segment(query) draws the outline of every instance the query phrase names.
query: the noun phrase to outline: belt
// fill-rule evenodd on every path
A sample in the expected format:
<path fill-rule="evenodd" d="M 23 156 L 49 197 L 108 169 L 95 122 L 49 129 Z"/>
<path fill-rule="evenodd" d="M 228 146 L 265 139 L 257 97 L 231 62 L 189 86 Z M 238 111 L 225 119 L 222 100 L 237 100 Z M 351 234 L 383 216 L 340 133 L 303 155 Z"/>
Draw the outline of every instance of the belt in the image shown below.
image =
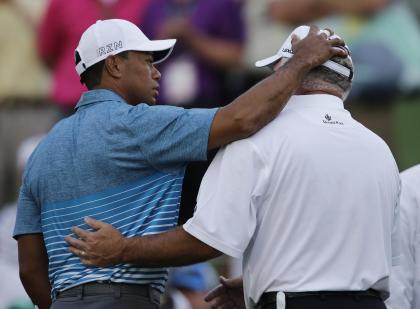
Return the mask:
<path fill-rule="evenodd" d="M 125 294 L 134 294 L 138 296 L 143 296 L 155 302 L 160 303 L 160 296 L 161 292 L 154 288 L 149 285 L 128 284 L 108 282 L 104 283 L 98 282 L 92 282 L 84 284 L 56 293 L 55 297 L 56 299 L 72 297 L 94 296 L 97 295 L 109 295 L 109 294 L 118 296 Z"/>
<path fill-rule="evenodd" d="M 378 291 L 371 289 L 364 291 L 319 291 L 297 292 L 284 292 L 286 299 L 290 299 L 304 297 L 311 297 L 315 296 L 325 300 L 329 297 L 351 297 L 357 299 L 363 297 L 373 297 L 381 299 L 380 293 Z M 262 294 L 258 303 L 257 306 L 258 309 L 261 309 L 268 305 L 276 302 L 277 296 L 277 292 L 267 292 Z"/>

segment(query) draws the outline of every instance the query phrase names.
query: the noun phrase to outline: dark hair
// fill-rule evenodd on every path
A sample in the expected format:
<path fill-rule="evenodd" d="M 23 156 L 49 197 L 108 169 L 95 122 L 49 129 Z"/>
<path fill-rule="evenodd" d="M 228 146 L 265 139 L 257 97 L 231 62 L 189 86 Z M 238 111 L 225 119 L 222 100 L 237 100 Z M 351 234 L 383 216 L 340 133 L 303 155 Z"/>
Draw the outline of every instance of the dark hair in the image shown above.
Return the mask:
<path fill-rule="evenodd" d="M 90 90 L 99 85 L 102 79 L 102 75 L 105 62 L 105 60 L 103 60 L 86 69 L 86 71 L 82 73 L 80 77 L 80 81 L 81 83 L 86 85 L 86 87 Z M 125 51 L 116 55 L 116 56 L 121 57 L 125 59 L 128 59 L 128 55 L 129 51 Z M 76 51 L 75 55 L 75 59 L 76 65 L 81 61 L 81 58 L 78 52 Z"/>

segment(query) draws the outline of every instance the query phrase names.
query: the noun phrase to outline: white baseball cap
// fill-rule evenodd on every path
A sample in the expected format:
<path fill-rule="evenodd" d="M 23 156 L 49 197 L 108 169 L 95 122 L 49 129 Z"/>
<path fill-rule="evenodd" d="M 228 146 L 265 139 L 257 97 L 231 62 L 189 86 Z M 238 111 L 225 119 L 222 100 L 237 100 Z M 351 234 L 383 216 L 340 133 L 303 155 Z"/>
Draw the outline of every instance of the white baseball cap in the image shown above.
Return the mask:
<path fill-rule="evenodd" d="M 177 39 L 157 40 L 149 40 L 139 28 L 134 24 L 128 21 L 120 19 L 110 19 L 108 20 L 99 20 L 88 28 L 82 35 L 78 46 L 75 51 L 76 61 L 76 70 L 79 76 L 91 66 L 105 59 L 109 56 L 118 54 L 125 51 L 136 51 L 153 52 L 154 60 L 154 65 L 163 61 L 171 54 Z"/>
<path fill-rule="evenodd" d="M 283 58 L 292 58 L 294 54 L 292 48 L 292 36 L 297 35 L 301 39 L 305 38 L 308 34 L 311 27 L 304 25 L 298 27 L 290 34 L 276 54 L 267 58 L 257 61 L 255 64 L 256 67 L 262 67 L 269 66 L 275 63 L 279 60 Z M 329 60 L 322 65 L 341 75 L 345 76 L 351 80 L 353 79 L 353 70 L 346 67 L 333 61 Z M 331 35 L 330 30 L 319 30 L 327 34 L 329 39 L 341 38 L 335 34 Z M 349 52 L 348 46 L 343 47 Z M 349 54 L 348 58 L 352 61 L 352 60 Z"/>

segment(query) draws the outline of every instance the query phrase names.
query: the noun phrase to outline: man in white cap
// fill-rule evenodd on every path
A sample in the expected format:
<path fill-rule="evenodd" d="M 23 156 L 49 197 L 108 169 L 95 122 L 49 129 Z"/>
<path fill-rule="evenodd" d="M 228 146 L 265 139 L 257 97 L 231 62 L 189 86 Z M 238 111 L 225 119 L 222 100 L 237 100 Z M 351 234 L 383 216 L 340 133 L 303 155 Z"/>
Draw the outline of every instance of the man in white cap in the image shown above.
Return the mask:
<path fill-rule="evenodd" d="M 231 298 L 233 292 L 242 292 L 242 285 L 226 289 L 227 283 L 208 297 L 214 308 L 231 308 L 246 307 L 301 309 L 385 309 L 383 300 L 389 295 L 388 279 L 392 261 L 398 257 L 394 245 L 395 240 L 399 193 L 399 175 L 395 161 L 387 145 L 377 136 L 354 120 L 344 108 L 343 101 L 351 89 L 353 66 L 350 56 L 344 59 L 333 57 L 307 74 L 283 111 L 277 118 L 255 135 L 233 143 L 220 150 L 207 172 L 200 187 L 195 215 L 184 226 L 159 235 L 126 238 L 109 224 L 91 219 L 87 221 L 95 232 L 72 228 L 79 238 L 66 237 L 72 250 L 87 265 L 106 266 L 118 263 L 132 263 L 145 266 L 167 266 L 191 263 L 217 256 L 224 253 L 234 257 L 243 257 L 243 290 L 245 298 Z M 276 55 L 258 62 L 257 66 L 272 66 L 277 73 L 297 56 L 291 45 L 292 35 L 304 38 L 309 34 L 309 27 L 301 26 L 292 33 Z"/>
<path fill-rule="evenodd" d="M 162 233 L 176 226 L 183 174 L 187 161 L 206 159 L 207 151 L 253 134 L 276 116 L 296 89 L 307 71 L 335 55 L 348 55 L 340 48 L 344 43 L 339 39 L 330 39 L 313 26 L 310 37 L 295 45 L 296 59 L 225 107 L 218 109 L 188 109 L 166 106 L 153 106 L 159 91 L 160 74 L 154 65 L 169 57 L 176 40 L 151 41 L 132 23 L 122 20 L 106 20 L 97 22 L 85 31 L 75 52 L 76 70 L 89 91 L 83 94 L 73 115 L 57 124 L 34 152 L 27 165 L 20 194 L 14 236 L 18 241 L 21 278 L 26 290 L 35 304 L 42 308 L 49 308 L 53 296 L 52 308 L 156 308 L 167 278 L 166 268 L 142 268 L 128 263 L 105 268 L 87 267 L 69 250 L 64 238 L 73 226 L 86 227 L 83 217 L 91 216 L 114 225 L 127 237 Z"/>
<path fill-rule="evenodd" d="M 391 294 L 390 298 L 387 302 L 387 309 L 420 309 L 420 189 L 420 164 L 406 170 L 401 173 L 401 178 L 400 223 L 401 237 L 400 242 L 402 257 L 399 265 L 393 268 L 391 278 Z"/>

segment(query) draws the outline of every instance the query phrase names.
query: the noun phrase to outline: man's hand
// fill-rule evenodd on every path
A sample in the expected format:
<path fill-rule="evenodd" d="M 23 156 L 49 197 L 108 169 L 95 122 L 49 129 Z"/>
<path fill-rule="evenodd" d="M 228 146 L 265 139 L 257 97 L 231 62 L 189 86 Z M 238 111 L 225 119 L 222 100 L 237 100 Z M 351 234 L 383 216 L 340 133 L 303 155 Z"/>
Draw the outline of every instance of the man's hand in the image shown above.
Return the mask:
<path fill-rule="evenodd" d="M 298 61 L 306 65 L 312 69 L 324 63 L 331 58 L 337 56 L 344 58 L 348 56 L 348 51 L 344 48 L 345 44 L 343 40 L 338 38 L 330 39 L 329 37 L 334 34 L 331 30 L 320 31 L 319 27 L 311 26 L 308 35 L 302 40 L 295 35 L 292 37 L 292 47 L 294 54 L 293 61 Z"/>
<path fill-rule="evenodd" d="M 245 309 L 245 306 L 243 290 L 242 278 L 228 279 L 221 276 L 220 279 L 221 284 L 219 285 L 208 293 L 205 298 L 205 301 L 210 303 L 212 309 L 217 309 L 233 308 L 236 309 Z"/>
<path fill-rule="evenodd" d="M 124 238 L 120 232 L 111 225 L 91 218 L 85 218 L 85 223 L 97 231 L 91 232 L 75 227 L 72 228 L 72 232 L 76 234 L 80 238 L 78 239 L 69 236 L 65 237 L 66 242 L 70 245 L 70 251 L 81 258 L 81 262 L 89 266 L 97 266 L 104 267 L 117 264 L 122 263 L 123 254 L 126 242 L 126 238 Z"/>

